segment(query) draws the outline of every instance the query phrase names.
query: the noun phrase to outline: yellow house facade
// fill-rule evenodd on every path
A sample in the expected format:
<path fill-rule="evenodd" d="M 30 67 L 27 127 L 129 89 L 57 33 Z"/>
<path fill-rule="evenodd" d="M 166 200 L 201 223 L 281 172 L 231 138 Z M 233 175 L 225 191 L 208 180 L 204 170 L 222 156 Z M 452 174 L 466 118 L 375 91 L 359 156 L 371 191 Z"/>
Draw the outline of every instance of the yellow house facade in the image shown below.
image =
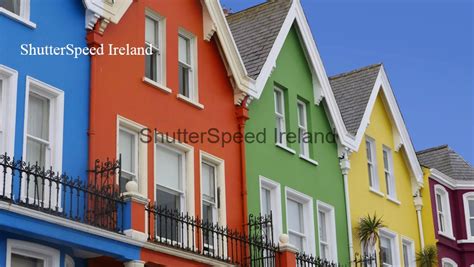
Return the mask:
<path fill-rule="evenodd" d="M 433 222 L 428 188 L 424 190 L 425 177 L 420 166 L 397 104 L 382 65 L 378 64 L 331 77 L 330 82 L 346 127 L 346 134 L 353 138 L 353 146 L 342 153 L 341 168 L 345 169 L 347 187 L 346 192 L 349 222 L 348 232 L 352 237 L 351 254 L 355 256 L 375 253 L 378 263 L 382 266 L 416 266 L 416 253 L 428 244 L 434 244 Z M 358 227 L 361 219 L 370 215 L 380 217 L 384 226 L 378 230 L 379 240 L 374 247 L 368 248 L 360 243 Z"/>

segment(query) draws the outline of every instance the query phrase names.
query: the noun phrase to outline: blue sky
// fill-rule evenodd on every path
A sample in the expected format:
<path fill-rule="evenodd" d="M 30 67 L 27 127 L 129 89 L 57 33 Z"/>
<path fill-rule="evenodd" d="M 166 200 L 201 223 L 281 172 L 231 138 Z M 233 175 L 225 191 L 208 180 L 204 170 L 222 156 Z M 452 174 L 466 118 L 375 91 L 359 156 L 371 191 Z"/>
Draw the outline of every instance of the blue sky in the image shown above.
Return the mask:
<path fill-rule="evenodd" d="M 447 143 L 473 165 L 474 159 L 474 13 L 474 3 L 470 0 L 411 0 L 391 0 L 381 1 L 369 0 L 359 1 L 337 0 L 301 0 L 328 75 L 332 75 L 374 63 L 383 62 L 400 107 L 413 142 L 417 150 Z M 261 2 L 263 0 L 221 0 L 223 6 L 230 8 L 234 12 Z"/>

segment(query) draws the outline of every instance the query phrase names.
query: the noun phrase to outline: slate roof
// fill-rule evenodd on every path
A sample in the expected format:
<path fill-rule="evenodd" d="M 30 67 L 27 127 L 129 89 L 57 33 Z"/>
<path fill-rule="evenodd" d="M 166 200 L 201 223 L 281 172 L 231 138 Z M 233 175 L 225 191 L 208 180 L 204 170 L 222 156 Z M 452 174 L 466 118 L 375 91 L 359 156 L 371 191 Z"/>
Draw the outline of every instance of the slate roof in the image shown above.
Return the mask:
<path fill-rule="evenodd" d="M 378 74 L 382 64 L 379 63 L 344 73 L 329 77 L 330 84 L 347 130 L 353 135 L 355 136 L 359 128 Z"/>
<path fill-rule="evenodd" d="M 254 79 L 258 77 L 265 62 L 276 39 L 291 6 L 292 0 L 272 0 L 229 15 L 226 17 L 231 31 L 247 71 L 249 76 Z"/>
<path fill-rule="evenodd" d="M 447 145 L 444 145 L 432 148 L 416 152 L 420 163 L 420 164 L 429 168 L 433 168 L 452 178 L 456 180 L 474 180 L 474 168 L 465 160 L 458 154 Z"/>

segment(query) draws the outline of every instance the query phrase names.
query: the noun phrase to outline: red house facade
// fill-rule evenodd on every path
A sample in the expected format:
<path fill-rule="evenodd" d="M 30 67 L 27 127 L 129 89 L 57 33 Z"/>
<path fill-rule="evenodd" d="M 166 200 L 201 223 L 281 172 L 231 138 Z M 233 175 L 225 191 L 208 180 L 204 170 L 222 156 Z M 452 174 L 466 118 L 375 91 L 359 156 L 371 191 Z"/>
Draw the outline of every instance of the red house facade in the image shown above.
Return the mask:
<path fill-rule="evenodd" d="M 474 168 L 459 155 L 447 146 L 443 146 L 437 147 L 417 152 L 421 164 L 430 170 L 429 182 L 435 229 L 435 235 L 437 240 L 438 258 L 438 262 L 439 266 L 448 267 L 474 266 Z"/>
<path fill-rule="evenodd" d="M 126 197 L 129 204 L 124 213 L 128 218 L 125 234 L 142 244 L 142 261 L 130 262 L 126 266 L 180 266 L 222 265 L 222 261 L 231 261 L 232 245 L 220 243 L 223 239 L 230 240 L 234 230 L 242 231 L 246 221 L 244 174 L 242 160 L 244 150 L 243 142 L 230 142 L 229 138 L 240 135 L 247 111 L 240 105 L 247 94 L 248 87 L 240 61 L 225 23 L 224 15 L 218 1 L 161 1 L 141 0 L 131 2 L 121 18 L 113 23 L 105 16 L 97 16 L 88 37 L 89 46 L 104 50 L 102 55 L 93 55 L 91 61 L 90 154 L 89 159 L 115 157 L 121 160 L 121 173 L 115 185 Z M 122 266 L 122 264 L 106 258 L 97 258 L 90 261 L 91 266 Z M 178 251 L 172 247 L 186 248 L 189 252 Z"/>

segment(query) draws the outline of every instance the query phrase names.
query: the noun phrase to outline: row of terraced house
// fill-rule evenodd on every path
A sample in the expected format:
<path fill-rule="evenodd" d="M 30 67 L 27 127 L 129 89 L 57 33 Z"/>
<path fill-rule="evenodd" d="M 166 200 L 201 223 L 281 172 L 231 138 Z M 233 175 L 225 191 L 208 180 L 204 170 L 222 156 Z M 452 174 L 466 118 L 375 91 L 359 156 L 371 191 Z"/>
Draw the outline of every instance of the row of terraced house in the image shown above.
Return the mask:
<path fill-rule="evenodd" d="M 420 266 L 419 256 L 431 250 L 437 252 L 437 265 L 445 267 L 474 267 L 474 168 L 447 145 L 415 152 L 383 64 L 376 64 L 330 77 L 326 73 L 300 0 L 271 0 L 235 13 L 224 10 L 218 0 L 116 0 L 69 0 L 58 3 L 52 1 L 4 0 L 0 5 L 0 266 L 25 267 L 124 266 L 128 267 L 161 266 Z"/>

